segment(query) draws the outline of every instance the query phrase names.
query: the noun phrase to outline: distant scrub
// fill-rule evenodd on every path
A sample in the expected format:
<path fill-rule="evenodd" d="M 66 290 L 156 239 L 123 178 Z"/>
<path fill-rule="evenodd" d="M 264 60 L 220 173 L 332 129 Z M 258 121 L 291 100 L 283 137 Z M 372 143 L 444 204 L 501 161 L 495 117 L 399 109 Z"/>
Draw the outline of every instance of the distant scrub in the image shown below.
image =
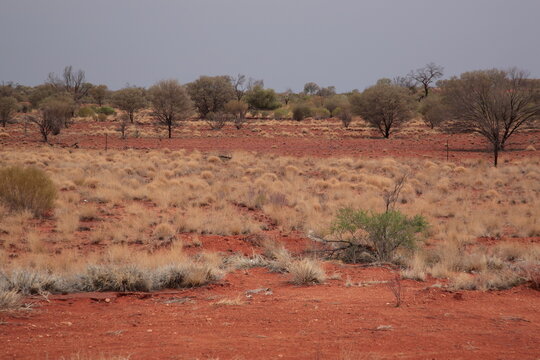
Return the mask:
<path fill-rule="evenodd" d="M 293 119 L 299 121 L 303 120 L 303 119 L 312 115 L 312 111 L 308 104 L 298 104 L 294 106 L 292 111 L 293 115 Z"/>
<path fill-rule="evenodd" d="M 82 107 L 78 110 L 77 115 L 80 117 L 94 117 L 96 114 L 93 108 L 91 107 L 85 106 L 83 107 Z"/>
<path fill-rule="evenodd" d="M 112 115 L 116 113 L 114 109 L 114 108 L 107 106 L 103 106 L 95 109 L 96 114 Z"/>
<path fill-rule="evenodd" d="M 6 205 L 13 211 L 29 210 L 37 216 L 43 215 L 48 210 L 53 208 L 57 192 L 52 180 L 47 176 L 45 172 L 39 169 L 30 167 L 26 168 L 16 166 L 0 169 L 0 201 Z"/>

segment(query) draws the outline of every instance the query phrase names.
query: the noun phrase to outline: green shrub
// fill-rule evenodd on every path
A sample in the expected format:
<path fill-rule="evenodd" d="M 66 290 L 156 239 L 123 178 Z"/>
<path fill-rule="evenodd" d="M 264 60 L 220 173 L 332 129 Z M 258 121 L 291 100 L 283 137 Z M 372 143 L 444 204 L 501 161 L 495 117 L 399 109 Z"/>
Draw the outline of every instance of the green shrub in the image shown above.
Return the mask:
<path fill-rule="evenodd" d="M 99 114 L 112 115 L 113 115 L 116 113 L 114 109 L 114 108 L 107 106 L 103 106 L 95 109 L 95 112 Z"/>
<path fill-rule="evenodd" d="M 313 109 L 313 115 L 315 119 L 320 120 L 329 118 L 331 115 L 330 111 L 325 108 L 321 107 L 320 107 Z"/>
<path fill-rule="evenodd" d="M 332 234 L 337 235 L 341 250 L 336 252 L 342 256 L 344 261 L 355 262 L 363 261 L 370 257 L 375 261 L 388 262 L 394 259 L 395 251 L 401 248 L 415 248 L 418 234 L 424 232 L 427 228 L 427 221 L 420 215 L 409 217 L 396 210 L 391 210 L 381 213 L 370 212 L 346 208 L 340 209 L 332 228 Z"/>
<path fill-rule="evenodd" d="M 31 167 L 25 168 L 14 166 L 0 169 L 0 201 L 14 211 L 28 210 L 33 212 L 36 217 L 42 215 L 48 210 L 53 208 L 56 195 L 56 189 L 52 181 L 45 172 L 39 169 Z"/>
<path fill-rule="evenodd" d="M 286 108 L 279 108 L 274 111 L 274 119 L 279 120 L 289 119 L 290 118 L 289 114 L 289 110 Z"/>
<path fill-rule="evenodd" d="M 303 120 L 303 119 L 312 115 L 312 111 L 308 104 L 298 104 L 294 106 L 292 111 L 293 115 L 293 119 L 299 121 Z"/>
<path fill-rule="evenodd" d="M 92 107 L 84 106 L 86 107 L 82 107 L 78 110 L 77 115 L 80 117 L 94 117 L 96 113 Z"/>

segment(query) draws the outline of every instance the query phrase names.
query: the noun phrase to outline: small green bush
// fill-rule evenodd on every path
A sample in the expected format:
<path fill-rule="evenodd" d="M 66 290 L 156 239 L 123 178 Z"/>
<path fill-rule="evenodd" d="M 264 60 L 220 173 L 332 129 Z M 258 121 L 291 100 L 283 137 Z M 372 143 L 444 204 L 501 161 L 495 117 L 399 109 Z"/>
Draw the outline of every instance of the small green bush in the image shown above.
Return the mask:
<path fill-rule="evenodd" d="M 308 104 L 298 104 L 294 106 L 292 111 L 294 120 L 299 121 L 303 120 L 303 119 L 312 115 L 312 111 Z"/>
<path fill-rule="evenodd" d="M 289 114 L 289 110 L 286 108 L 279 108 L 274 111 L 274 119 L 279 120 L 289 119 L 290 118 Z"/>
<path fill-rule="evenodd" d="M 31 167 L 25 168 L 15 166 L 0 169 L 0 202 L 4 204 L 14 211 L 28 210 L 34 213 L 35 216 L 43 215 L 47 210 L 53 208 L 57 192 L 55 187 L 52 181 L 45 172 L 39 169 Z"/>
<path fill-rule="evenodd" d="M 349 244 L 342 247 L 341 254 L 345 261 L 355 262 L 359 259 L 365 259 L 365 252 L 376 261 L 387 262 L 394 260 L 395 251 L 402 247 L 412 249 L 416 246 L 417 235 L 425 231 L 428 225 L 425 219 L 420 214 L 410 218 L 396 210 L 391 210 L 381 213 L 370 212 L 347 208 L 340 209 L 331 230 L 333 234 L 337 235 L 342 244 Z"/>
<path fill-rule="evenodd" d="M 92 107 L 84 106 L 86 107 L 82 107 L 78 110 L 77 115 L 80 117 L 94 117 L 96 113 Z"/>
<path fill-rule="evenodd" d="M 313 115 L 315 119 L 319 120 L 326 119 L 331 117 L 331 115 L 330 111 L 325 108 L 321 107 L 317 108 L 316 107 L 313 111 Z"/>
<path fill-rule="evenodd" d="M 114 108 L 107 106 L 103 106 L 95 109 L 95 112 L 99 114 L 112 115 L 116 114 L 116 112 L 114 109 Z"/>

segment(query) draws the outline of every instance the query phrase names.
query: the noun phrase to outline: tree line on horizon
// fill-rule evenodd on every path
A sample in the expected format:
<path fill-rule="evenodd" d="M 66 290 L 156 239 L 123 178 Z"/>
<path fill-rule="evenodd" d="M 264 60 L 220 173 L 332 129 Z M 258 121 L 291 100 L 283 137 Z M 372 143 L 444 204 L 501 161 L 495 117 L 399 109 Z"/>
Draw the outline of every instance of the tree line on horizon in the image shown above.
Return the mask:
<path fill-rule="evenodd" d="M 492 145 L 495 165 L 509 138 L 527 125 L 535 126 L 540 116 L 540 79 L 530 79 L 527 72 L 514 68 L 504 70 L 496 69 L 472 71 L 443 80 L 443 67 L 431 63 L 394 79 L 382 78 L 362 92 L 355 90 L 345 93 L 337 93 L 334 86 L 322 87 L 313 82 L 306 83 L 302 92 L 296 93 L 289 89 L 281 93 L 265 87 L 263 81 L 249 78 L 241 74 L 234 76 L 201 76 L 194 81 L 183 85 L 174 79 L 162 80 L 147 88 L 129 85 L 116 91 L 109 90 L 106 85 L 96 85 L 86 82 L 85 71 L 66 66 L 61 76 L 51 73 L 43 84 L 31 87 L 10 83 L 0 84 L 0 120 L 4 128 L 19 113 L 24 114 L 26 120 L 37 125 L 44 141 L 69 126 L 73 117 L 80 116 L 104 120 L 118 108 L 123 113 L 118 119 L 123 136 L 127 123 L 135 123 L 139 111 L 150 108 L 154 121 L 167 127 L 169 139 L 175 125 L 180 121 L 196 116 L 207 121 L 212 129 L 220 129 L 230 121 L 240 130 L 248 116 L 267 118 L 270 113 L 276 120 L 289 119 L 300 121 L 306 118 L 323 119 L 333 117 L 339 118 L 345 127 L 349 127 L 354 116 L 359 116 L 380 133 L 382 137 L 387 138 L 415 116 L 420 115 L 429 127 L 451 132 L 466 132 L 480 134 Z"/>

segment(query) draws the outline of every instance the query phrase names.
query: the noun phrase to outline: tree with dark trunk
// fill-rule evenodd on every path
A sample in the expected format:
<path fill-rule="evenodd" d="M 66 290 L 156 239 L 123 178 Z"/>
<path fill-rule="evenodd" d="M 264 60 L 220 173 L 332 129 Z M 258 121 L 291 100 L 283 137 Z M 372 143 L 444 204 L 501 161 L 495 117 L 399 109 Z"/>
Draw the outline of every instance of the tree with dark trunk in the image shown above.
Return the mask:
<path fill-rule="evenodd" d="M 382 79 L 375 85 L 370 87 L 360 94 L 353 94 L 350 98 L 351 107 L 353 113 L 362 117 L 368 124 L 377 129 L 382 134 L 384 138 L 389 138 L 392 133 L 406 122 L 412 118 L 414 112 L 415 104 L 414 98 L 410 94 L 406 88 L 393 84 L 388 79 Z"/>
<path fill-rule="evenodd" d="M 135 113 L 142 109 L 146 106 L 146 98 L 145 89 L 137 87 L 128 86 L 122 89 L 115 91 L 112 97 L 112 101 L 115 106 L 124 111 L 128 114 L 130 122 L 134 123 Z"/>
<path fill-rule="evenodd" d="M 428 97 L 431 84 L 443 76 L 443 72 L 444 68 L 432 62 L 421 68 L 411 72 L 407 77 L 415 81 L 418 85 L 422 87 L 424 92 L 420 99 Z"/>
<path fill-rule="evenodd" d="M 470 132 L 479 134 L 489 141 L 493 149 L 494 167 L 498 164 L 499 151 L 503 150 L 508 139 L 525 125 L 537 121 L 540 116 L 540 88 L 537 83 L 528 79 L 528 74 L 524 71 L 515 68 L 508 70 L 500 70 L 496 69 L 463 73 L 460 77 L 454 77 L 441 83 L 442 96 L 451 111 L 452 118 L 446 125 L 446 130 L 454 132 Z"/>
<path fill-rule="evenodd" d="M 211 112 L 215 113 L 222 112 L 226 103 L 236 98 L 237 94 L 229 76 L 202 76 L 193 82 L 186 85 L 189 95 L 201 117 L 204 118 Z"/>
<path fill-rule="evenodd" d="M 152 114 L 157 121 L 168 127 L 168 137 L 172 139 L 172 128 L 176 121 L 182 120 L 189 116 L 192 110 L 193 105 L 184 87 L 176 80 L 170 79 L 172 80 L 163 80 L 152 86 L 149 90 L 149 96 L 153 112 Z"/>
<path fill-rule="evenodd" d="M 66 92 L 70 94 L 75 102 L 75 103 L 79 104 L 81 102 L 82 98 L 86 96 L 92 87 L 90 83 L 85 82 L 85 72 L 82 70 L 74 71 L 72 66 L 66 66 L 63 73 L 62 77 L 59 77 L 53 73 L 50 73 L 48 78 L 47 83 L 51 85 L 59 92 Z"/>
<path fill-rule="evenodd" d="M 72 116 L 72 105 L 71 100 L 67 101 L 57 98 L 46 98 L 41 104 L 37 114 L 30 115 L 26 118 L 31 122 L 37 125 L 44 142 L 48 143 L 48 138 L 49 134 L 58 135 L 62 129 Z"/>
<path fill-rule="evenodd" d="M 0 97 L 0 119 L 4 128 L 5 128 L 7 124 L 13 117 L 17 110 L 17 103 L 18 105 L 17 99 L 11 96 L 7 96 L 3 97 Z"/>

